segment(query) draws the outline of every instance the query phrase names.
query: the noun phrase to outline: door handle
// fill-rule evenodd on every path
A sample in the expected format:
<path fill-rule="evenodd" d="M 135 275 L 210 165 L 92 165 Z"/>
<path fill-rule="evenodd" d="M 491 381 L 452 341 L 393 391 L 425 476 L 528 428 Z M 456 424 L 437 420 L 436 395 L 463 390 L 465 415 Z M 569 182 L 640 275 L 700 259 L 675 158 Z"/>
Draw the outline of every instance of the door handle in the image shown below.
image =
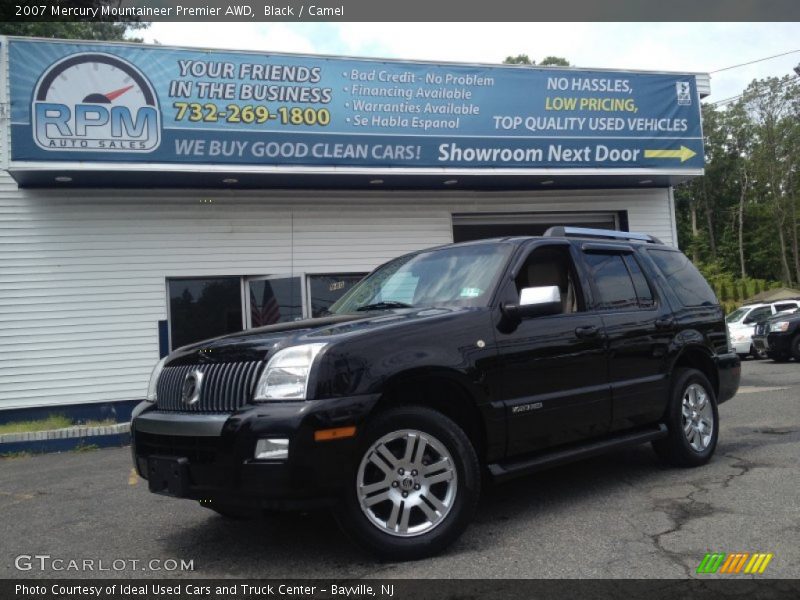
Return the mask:
<path fill-rule="evenodd" d="M 577 337 L 582 338 L 591 338 L 597 336 L 599 329 L 595 326 L 586 326 L 582 327 L 575 328 L 575 333 Z"/>
<path fill-rule="evenodd" d="M 656 320 L 655 323 L 656 328 L 661 329 L 667 329 L 671 328 L 674 324 L 674 319 L 670 316 L 666 316 L 668 317 L 663 317 Z"/>

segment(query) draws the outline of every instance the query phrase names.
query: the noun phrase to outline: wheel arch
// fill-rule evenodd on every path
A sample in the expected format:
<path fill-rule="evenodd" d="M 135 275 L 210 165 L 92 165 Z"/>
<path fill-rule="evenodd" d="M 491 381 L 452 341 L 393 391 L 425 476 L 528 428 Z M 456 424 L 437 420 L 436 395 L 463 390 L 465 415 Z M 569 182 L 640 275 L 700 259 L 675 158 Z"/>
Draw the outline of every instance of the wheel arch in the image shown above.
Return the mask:
<path fill-rule="evenodd" d="M 382 394 L 373 412 L 379 414 L 392 407 L 407 405 L 418 405 L 427 407 L 442 413 L 459 425 L 473 444 L 481 464 L 485 464 L 487 455 L 487 433 L 484 417 L 478 405 L 478 398 L 462 374 L 450 369 L 429 369 L 421 368 L 398 373 L 389 378 L 383 386 Z"/>
<path fill-rule="evenodd" d="M 712 384 L 715 397 L 719 397 L 720 383 L 716 365 L 711 354 L 706 348 L 696 345 L 690 345 L 685 347 L 681 350 L 673 364 L 672 372 L 679 368 L 692 368 L 701 371 L 708 379 Z"/>

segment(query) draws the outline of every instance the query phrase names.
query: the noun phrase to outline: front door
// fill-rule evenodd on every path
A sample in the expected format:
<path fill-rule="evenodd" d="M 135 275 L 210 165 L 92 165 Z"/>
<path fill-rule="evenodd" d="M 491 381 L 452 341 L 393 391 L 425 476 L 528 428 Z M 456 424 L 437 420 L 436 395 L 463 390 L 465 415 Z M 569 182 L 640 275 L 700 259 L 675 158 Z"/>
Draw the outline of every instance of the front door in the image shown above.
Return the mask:
<path fill-rule="evenodd" d="M 560 314 L 524 319 L 511 330 L 501 326 L 496 335 L 502 374 L 503 399 L 507 412 L 509 439 L 508 455 L 515 455 L 601 435 L 608 431 L 611 416 L 610 393 L 607 377 L 607 362 L 602 321 L 599 316 L 586 310 L 587 300 L 576 273 L 569 242 L 538 244 L 521 264 L 504 295 L 504 301 L 518 302 L 519 292 L 524 287 L 558 285 L 562 298 L 562 310 Z"/>

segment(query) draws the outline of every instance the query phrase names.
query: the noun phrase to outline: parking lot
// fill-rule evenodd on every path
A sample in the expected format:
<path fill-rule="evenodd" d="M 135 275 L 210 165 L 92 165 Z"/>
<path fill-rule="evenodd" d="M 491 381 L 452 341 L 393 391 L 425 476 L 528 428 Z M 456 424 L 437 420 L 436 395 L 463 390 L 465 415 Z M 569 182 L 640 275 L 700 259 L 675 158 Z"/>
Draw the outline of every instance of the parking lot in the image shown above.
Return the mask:
<path fill-rule="evenodd" d="M 0 459 L 0 509 L 3 523 L 1 577 L 84 577 L 93 573 L 70 569 L 69 561 L 102 560 L 105 568 L 119 569 L 94 574 L 106 577 L 188 577 L 473 578 L 608 577 L 639 578 L 692 576 L 706 552 L 769 552 L 775 555 L 762 577 L 800 578 L 800 504 L 798 498 L 800 467 L 800 364 L 749 360 L 744 364 L 741 393 L 720 408 L 721 433 L 716 455 L 708 466 L 692 470 L 673 469 L 658 463 L 648 445 L 552 470 L 486 490 L 476 521 L 463 537 L 442 556 L 414 563 L 378 563 L 350 544 L 325 512 L 269 517 L 258 523 L 230 522 L 195 504 L 151 495 L 145 482 L 132 475 L 129 448 Z M 44 571 L 36 561 L 17 560 L 18 555 L 50 555 Z M 171 571 L 171 561 L 192 561 L 193 571 Z M 16 565 L 31 564 L 31 570 L 19 570 Z M 52 563 L 68 569 L 53 571 Z"/>

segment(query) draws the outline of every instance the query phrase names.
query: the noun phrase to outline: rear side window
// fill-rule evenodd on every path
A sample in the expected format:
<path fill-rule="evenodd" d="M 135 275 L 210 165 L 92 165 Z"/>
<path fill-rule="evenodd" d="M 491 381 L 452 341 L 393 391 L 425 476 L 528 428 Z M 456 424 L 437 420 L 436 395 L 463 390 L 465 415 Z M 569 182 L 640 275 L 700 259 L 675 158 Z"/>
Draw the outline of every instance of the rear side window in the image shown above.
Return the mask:
<path fill-rule="evenodd" d="M 776 312 L 780 312 L 789 310 L 793 310 L 797 308 L 798 304 L 793 302 L 789 302 L 791 303 L 786 303 L 774 304 Z"/>
<path fill-rule="evenodd" d="M 594 283 L 599 296 L 597 306 L 600 310 L 638 308 L 637 296 L 632 279 L 622 255 L 614 253 L 597 253 L 587 252 L 584 257 L 590 272 L 590 278 Z"/>
<path fill-rule="evenodd" d="M 648 253 L 664 276 L 680 302 L 686 307 L 708 305 L 714 305 L 718 303 L 715 294 L 702 275 L 683 253 L 676 251 L 653 249 L 648 249 Z"/>
<path fill-rule="evenodd" d="M 624 259 L 632 278 L 640 308 L 652 308 L 655 304 L 653 294 L 651 289 L 637 261 L 633 255 L 624 255 Z"/>

